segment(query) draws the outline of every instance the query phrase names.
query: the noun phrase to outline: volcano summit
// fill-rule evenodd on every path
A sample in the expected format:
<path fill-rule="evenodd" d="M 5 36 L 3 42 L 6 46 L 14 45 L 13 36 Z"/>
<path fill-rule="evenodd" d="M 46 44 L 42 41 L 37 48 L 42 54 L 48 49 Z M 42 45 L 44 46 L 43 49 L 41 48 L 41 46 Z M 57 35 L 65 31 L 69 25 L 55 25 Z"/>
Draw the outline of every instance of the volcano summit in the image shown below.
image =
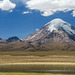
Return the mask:
<path fill-rule="evenodd" d="M 32 43 L 36 43 L 40 44 L 45 43 L 71 43 L 75 42 L 75 28 L 68 23 L 62 20 L 62 19 L 57 18 L 55 19 L 44 25 L 45 26 L 38 31 L 33 34 L 32 34 L 23 40 L 24 41 Z"/>

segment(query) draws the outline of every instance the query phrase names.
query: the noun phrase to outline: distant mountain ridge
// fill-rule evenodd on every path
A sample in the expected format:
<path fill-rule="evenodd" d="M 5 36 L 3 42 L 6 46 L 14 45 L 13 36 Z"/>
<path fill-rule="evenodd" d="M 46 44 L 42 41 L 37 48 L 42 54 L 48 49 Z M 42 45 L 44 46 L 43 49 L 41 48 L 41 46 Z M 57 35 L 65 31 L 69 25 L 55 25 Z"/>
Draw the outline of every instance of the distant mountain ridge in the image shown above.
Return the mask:
<path fill-rule="evenodd" d="M 0 38 L 1 41 L 3 39 L 1 38 Z"/>
<path fill-rule="evenodd" d="M 17 38 L 19 37 L 13 36 L 15 37 L 10 37 L 5 41 L 10 42 L 15 42 L 21 39 Z"/>

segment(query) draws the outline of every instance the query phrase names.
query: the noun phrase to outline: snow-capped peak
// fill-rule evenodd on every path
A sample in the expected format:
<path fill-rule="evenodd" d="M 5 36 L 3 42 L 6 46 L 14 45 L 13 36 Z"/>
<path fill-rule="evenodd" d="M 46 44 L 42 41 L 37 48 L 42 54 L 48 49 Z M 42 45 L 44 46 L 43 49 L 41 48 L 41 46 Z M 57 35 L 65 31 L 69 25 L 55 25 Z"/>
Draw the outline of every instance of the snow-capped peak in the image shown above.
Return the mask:
<path fill-rule="evenodd" d="M 44 26 L 47 26 L 48 27 L 48 31 L 52 32 L 52 31 L 56 30 L 54 31 L 59 31 L 60 29 L 60 28 L 67 32 L 69 34 L 73 35 L 74 34 L 75 36 L 75 29 L 73 29 L 71 25 L 68 23 L 62 20 L 62 19 L 57 18 L 51 21 Z"/>

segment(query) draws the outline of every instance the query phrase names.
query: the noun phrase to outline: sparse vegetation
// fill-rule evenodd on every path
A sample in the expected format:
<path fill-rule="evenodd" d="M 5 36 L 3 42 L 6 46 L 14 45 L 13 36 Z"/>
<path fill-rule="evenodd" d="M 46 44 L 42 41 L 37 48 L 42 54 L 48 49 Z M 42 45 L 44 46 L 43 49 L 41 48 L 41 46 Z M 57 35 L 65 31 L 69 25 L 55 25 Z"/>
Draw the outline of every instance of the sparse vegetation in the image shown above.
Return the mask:
<path fill-rule="evenodd" d="M 75 75 L 75 74 L 56 74 L 44 73 L 0 73 L 0 75 Z"/>
<path fill-rule="evenodd" d="M 5 51 L 7 52 L 3 51 L 5 52 L 1 51 L 3 52 L 0 51 L 0 64 L 11 63 L 19 63 L 32 62 L 75 62 L 75 51 L 38 51 L 32 52 L 28 51 L 30 52 L 26 51 Z"/>
<path fill-rule="evenodd" d="M 0 64 L 6 64 L 6 63 L 9 65 L 0 65 L 0 71 L 3 72 L 31 72 L 36 73 L 36 71 L 33 70 L 74 70 L 75 70 L 75 65 L 72 64 L 68 65 L 70 64 L 66 65 L 67 64 L 64 65 L 60 64 L 62 65 L 58 64 L 59 65 L 53 64 L 54 65 L 47 64 L 43 65 L 45 64 L 41 64 L 39 65 L 38 63 L 42 63 L 46 62 L 47 63 L 52 62 L 56 63 L 55 62 L 59 63 L 60 62 L 66 63 L 67 62 L 71 63 L 75 63 L 75 52 L 73 51 L 37 51 L 31 52 L 33 51 L 29 52 L 31 51 L 5 51 L 7 52 L 3 51 L 5 52 L 1 51 L 3 52 L 0 51 Z M 31 63 L 31 62 L 33 63 L 32 65 L 30 64 L 25 65 L 27 64 L 21 64 L 22 63 Z M 18 65 L 12 65 L 14 63 L 15 63 Z M 10 62 L 12 64 L 11 65 L 9 64 Z M 38 71 L 37 72 L 37 73 L 41 73 Z M 38 64 L 34 64 L 35 62 Z M 16 63 L 21 63 L 20 64 L 19 66 L 19 64 Z M 61 71 L 60 73 L 62 73 Z"/>

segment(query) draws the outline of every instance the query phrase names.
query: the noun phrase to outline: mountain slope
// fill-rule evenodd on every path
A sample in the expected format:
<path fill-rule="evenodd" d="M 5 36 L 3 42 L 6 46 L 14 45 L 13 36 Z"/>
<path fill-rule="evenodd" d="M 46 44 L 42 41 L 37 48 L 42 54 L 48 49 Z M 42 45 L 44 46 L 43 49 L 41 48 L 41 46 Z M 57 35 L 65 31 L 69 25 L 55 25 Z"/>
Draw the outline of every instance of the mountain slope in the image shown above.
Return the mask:
<path fill-rule="evenodd" d="M 5 43 L 6 41 L 7 40 L 3 40 L 1 37 L 0 39 L 0 43 Z"/>
<path fill-rule="evenodd" d="M 20 51 L 33 50 L 34 48 L 32 45 L 26 42 L 16 41 L 18 42 L 5 43 L 0 43 L 0 51 Z"/>
<path fill-rule="evenodd" d="M 40 44 L 47 43 L 71 43 L 75 42 L 75 28 L 68 23 L 62 20 L 57 18 L 58 19 L 55 19 L 46 24 L 45 26 L 38 31 L 24 39 L 23 41 L 25 41 L 31 43 L 36 43 Z"/>

